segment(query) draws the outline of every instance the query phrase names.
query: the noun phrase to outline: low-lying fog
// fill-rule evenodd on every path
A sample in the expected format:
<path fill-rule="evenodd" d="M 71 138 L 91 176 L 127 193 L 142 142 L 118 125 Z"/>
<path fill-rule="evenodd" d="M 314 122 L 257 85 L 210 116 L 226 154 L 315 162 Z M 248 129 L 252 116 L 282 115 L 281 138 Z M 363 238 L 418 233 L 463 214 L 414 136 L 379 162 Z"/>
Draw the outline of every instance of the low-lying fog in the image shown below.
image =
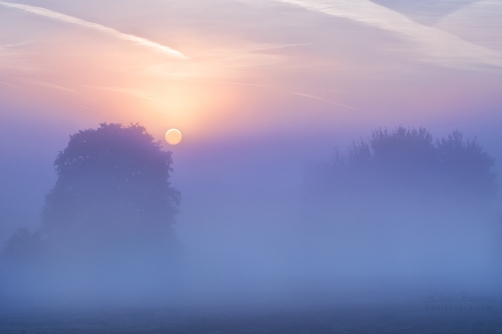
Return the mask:
<path fill-rule="evenodd" d="M 181 194 L 180 212 L 175 215 L 174 231 L 133 227 L 134 218 L 106 213 L 101 216 L 98 208 L 122 208 L 125 204 L 113 198 L 113 194 L 90 195 L 89 216 L 75 216 L 80 228 L 69 231 L 41 226 L 18 232 L 18 243 L 7 234 L 1 266 L 0 294 L 4 305 L 239 305 L 264 303 L 278 305 L 401 302 L 420 304 L 430 294 L 454 294 L 466 292 L 472 295 L 496 296 L 500 291 L 502 240 L 500 215 L 492 173 L 497 170 L 488 158 L 463 138 L 463 145 L 453 149 L 445 141 L 441 151 L 434 140 L 430 146 L 419 140 L 413 145 L 413 135 L 392 141 L 394 129 L 381 138 L 384 148 L 366 146 L 358 142 L 350 146 L 350 138 L 318 145 L 313 141 L 270 138 L 201 144 L 183 143 L 173 149 L 173 169 L 169 181 Z M 82 187 L 91 189 L 90 180 L 101 186 L 109 181 L 96 172 Z M 147 188 L 136 199 L 151 202 Z M 338 158 L 333 148 L 338 145 Z"/>

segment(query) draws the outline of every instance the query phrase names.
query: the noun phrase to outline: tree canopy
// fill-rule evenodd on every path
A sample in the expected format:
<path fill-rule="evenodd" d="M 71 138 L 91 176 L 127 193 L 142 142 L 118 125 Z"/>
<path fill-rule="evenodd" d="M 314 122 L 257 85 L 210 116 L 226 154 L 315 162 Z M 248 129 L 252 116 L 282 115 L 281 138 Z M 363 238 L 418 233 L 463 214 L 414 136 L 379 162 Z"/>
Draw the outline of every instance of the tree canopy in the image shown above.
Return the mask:
<path fill-rule="evenodd" d="M 46 195 L 42 230 L 49 235 L 64 236 L 76 235 L 81 239 L 106 240 L 113 236 L 113 240 L 127 239 L 132 240 L 144 237 L 164 237 L 172 236 L 175 215 L 179 212 L 180 192 L 171 186 L 169 180 L 172 164 L 171 152 L 163 151 L 161 145 L 141 126 L 137 124 L 124 127 L 120 124 L 109 124 L 103 123 L 99 128 L 80 131 L 71 136 L 67 147 L 59 153 L 54 163 L 58 177 L 55 187 Z"/>
<path fill-rule="evenodd" d="M 495 174 L 492 170 L 495 161 L 480 145 L 476 140 L 465 140 L 459 131 L 454 131 L 445 138 L 434 140 L 430 132 L 423 128 L 409 129 L 399 127 L 392 131 L 378 129 L 366 140 L 354 141 L 345 152 L 336 149 L 330 161 L 319 164 L 310 175 L 308 187 L 311 195 L 332 197 L 346 196 L 351 193 L 359 194 L 370 191 L 381 193 L 398 189 L 405 189 L 410 193 L 412 192 L 436 196 L 440 194 L 452 197 L 461 197 L 476 201 L 486 202 L 493 198 L 496 192 Z"/>

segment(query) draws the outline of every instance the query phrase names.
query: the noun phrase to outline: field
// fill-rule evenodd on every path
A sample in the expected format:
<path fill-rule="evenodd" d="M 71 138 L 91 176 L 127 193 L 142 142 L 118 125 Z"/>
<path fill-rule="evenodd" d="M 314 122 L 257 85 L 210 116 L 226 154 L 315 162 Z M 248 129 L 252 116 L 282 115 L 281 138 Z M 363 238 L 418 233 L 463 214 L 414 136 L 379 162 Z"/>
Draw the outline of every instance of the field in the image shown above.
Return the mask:
<path fill-rule="evenodd" d="M 191 333 L 195 334 L 252 333 L 296 333 L 300 334 L 315 333 L 502 333 L 502 317 L 495 306 L 491 310 L 474 309 L 457 310 L 441 309 L 426 309 L 425 305 L 395 306 L 367 307 L 358 306 L 346 307 L 336 307 L 282 308 L 273 308 L 245 307 L 188 309 L 184 308 L 119 308 L 113 307 L 94 309 L 78 309 L 26 310 L 22 311 L 4 310 L 0 318 L 0 333 Z"/>

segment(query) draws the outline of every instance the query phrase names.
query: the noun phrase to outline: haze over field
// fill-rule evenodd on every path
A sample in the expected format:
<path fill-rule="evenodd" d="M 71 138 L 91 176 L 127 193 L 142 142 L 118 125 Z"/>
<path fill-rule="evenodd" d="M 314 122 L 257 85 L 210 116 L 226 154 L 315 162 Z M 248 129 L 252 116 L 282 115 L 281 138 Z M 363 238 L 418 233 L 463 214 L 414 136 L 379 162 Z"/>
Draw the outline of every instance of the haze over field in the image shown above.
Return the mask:
<path fill-rule="evenodd" d="M 194 305 L 262 304 L 293 305 L 349 303 L 409 302 L 422 305 L 424 298 L 435 293 L 499 296 L 502 253 L 500 182 L 502 151 L 502 47 L 501 2 L 484 0 L 358 1 L 297 0 L 93 1 L 0 1 L 0 217 L 0 237 L 4 251 L 0 268 L 0 299 L 17 306 L 45 304 Z M 20 240 L 32 240 L 39 259 L 13 260 L 12 254 L 25 254 L 24 243 L 9 242 L 18 232 Z M 173 146 L 164 140 L 168 129 L 179 129 L 176 139 Z M 77 198 L 75 206 L 61 205 L 68 194 Z M 127 131 L 141 131 L 130 138 Z"/>

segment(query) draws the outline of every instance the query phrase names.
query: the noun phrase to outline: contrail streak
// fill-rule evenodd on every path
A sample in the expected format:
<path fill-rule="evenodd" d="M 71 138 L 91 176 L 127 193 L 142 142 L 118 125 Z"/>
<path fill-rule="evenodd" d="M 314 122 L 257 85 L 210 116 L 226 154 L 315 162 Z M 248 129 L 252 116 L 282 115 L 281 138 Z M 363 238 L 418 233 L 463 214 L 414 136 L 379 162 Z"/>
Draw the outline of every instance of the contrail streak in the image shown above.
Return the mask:
<path fill-rule="evenodd" d="M 445 31 L 417 23 L 396 12 L 367 0 L 274 0 L 280 2 L 299 6 L 311 11 L 320 12 L 332 16 L 344 18 L 370 26 L 386 30 L 413 41 L 418 48 L 426 57 L 421 59 L 430 62 L 436 62 L 448 66 L 470 67 L 468 63 L 481 64 L 502 67 L 502 59 L 501 55 L 485 47 L 468 42 Z"/>
<path fill-rule="evenodd" d="M 133 43 L 177 58 L 185 59 L 189 58 L 182 53 L 169 47 L 156 43 L 147 39 L 132 35 L 123 33 L 114 29 L 96 23 L 90 22 L 64 14 L 52 11 L 44 8 L 21 4 L 18 4 L 0 1 L 1 6 L 12 8 L 49 18 L 54 20 L 77 25 L 83 27 L 93 29 L 117 38 L 128 41 Z"/>
<path fill-rule="evenodd" d="M 26 92 L 26 89 L 24 89 L 18 86 L 14 85 L 4 82 L 0 81 L 0 84 L 11 87 L 22 90 L 25 90 Z"/>
<path fill-rule="evenodd" d="M 53 89 L 63 91 L 72 93 L 76 93 L 76 91 L 67 87 L 46 82 L 38 80 L 32 79 L 28 79 L 24 81 L 30 84 L 39 86 Z"/>
<path fill-rule="evenodd" d="M 281 90 L 286 93 L 315 100 L 320 101 L 339 106 L 358 111 L 356 108 L 343 104 L 328 100 L 314 95 L 302 93 L 297 92 L 288 90 L 282 86 L 261 84 L 245 83 L 233 82 L 223 81 L 205 80 L 189 79 L 173 78 L 169 78 L 169 80 L 179 81 L 196 82 L 208 83 L 223 84 L 241 86 L 263 87 L 268 88 L 273 88 Z"/>
<path fill-rule="evenodd" d="M 139 91 L 130 89 L 113 87 L 101 87 L 83 86 L 88 88 L 100 90 L 107 91 L 122 93 L 138 98 L 143 99 L 159 102 L 166 103 L 166 101 L 154 98 L 151 97 Z"/>
<path fill-rule="evenodd" d="M 352 107 L 344 104 L 342 104 L 325 99 L 313 95 L 301 93 L 290 91 L 288 91 L 288 93 L 299 96 L 304 97 L 311 99 L 320 101 L 335 105 L 358 111 L 358 109 Z"/>

